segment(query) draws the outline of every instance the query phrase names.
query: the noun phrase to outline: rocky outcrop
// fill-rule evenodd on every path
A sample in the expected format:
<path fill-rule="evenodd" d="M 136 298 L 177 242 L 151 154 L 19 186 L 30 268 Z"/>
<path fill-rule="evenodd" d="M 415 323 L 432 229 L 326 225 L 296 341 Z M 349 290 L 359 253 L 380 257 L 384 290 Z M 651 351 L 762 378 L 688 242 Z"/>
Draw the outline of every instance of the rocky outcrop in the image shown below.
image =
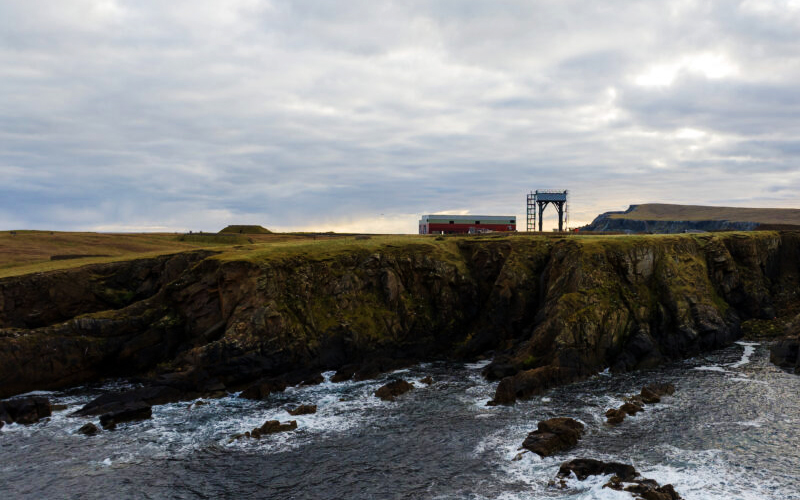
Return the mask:
<path fill-rule="evenodd" d="M 610 409 L 606 411 L 605 415 L 609 424 L 619 424 L 628 416 L 634 415 L 645 410 L 645 405 L 659 403 L 662 396 L 674 394 L 675 388 L 673 384 L 667 383 L 655 383 L 643 387 L 638 395 L 635 395 L 625 398 L 625 403 L 617 409 Z"/>
<path fill-rule="evenodd" d="M 493 402 L 503 405 L 609 368 L 617 372 L 646 367 L 723 346 L 738 338 L 742 319 L 771 318 L 798 302 L 800 237 L 794 233 L 760 232 L 744 235 L 737 234 L 555 238 L 512 236 L 418 242 L 311 255 L 274 255 L 236 260 L 236 256 L 159 260 L 149 260 L 156 278 L 141 280 L 138 273 L 118 271 L 103 278 L 119 290 L 134 290 L 133 296 L 110 307 L 96 300 L 89 308 L 65 300 L 59 314 L 38 323 L 16 306 L 0 330 L 0 398 L 37 389 L 55 389 L 107 377 L 136 376 L 148 387 L 171 387 L 180 400 L 244 390 L 243 396 L 264 397 L 274 390 L 258 382 L 283 379 L 291 385 L 320 379 L 314 375 L 327 370 L 338 370 L 332 381 L 370 378 L 417 361 L 441 358 L 472 359 L 491 350 L 497 354 L 485 373 L 500 382 Z M 11 311 L 8 300 L 43 304 L 52 299 L 46 284 L 64 279 L 47 274 L 0 280 L 0 310 Z M 80 286 L 89 267 L 60 272 Z M 135 291 L 146 281 L 147 293 Z M 173 261 L 175 272 L 164 270 Z"/>
<path fill-rule="evenodd" d="M 405 393 L 413 389 L 413 385 L 404 380 L 400 379 L 401 380 L 396 380 L 386 384 L 378 389 L 374 394 L 377 397 L 385 401 L 394 401 L 396 397 Z"/>
<path fill-rule="evenodd" d="M 0 422 L 10 423 L 31 424 L 51 415 L 51 406 L 48 399 L 40 396 L 30 396 L 0 401 Z"/>
<path fill-rule="evenodd" d="M 125 405 L 122 407 L 108 413 L 105 413 L 100 416 L 100 423 L 103 428 L 107 430 L 113 429 L 120 423 L 135 421 L 150 419 L 152 416 L 152 407 L 144 403 L 138 402 L 134 402 Z"/>
<path fill-rule="evenodd" d="M 79 433 L 88 436 L 92 436 L 96 434 L 100 431 L 98 427 L 94 424 L 89 422 L 82 426 L 76 431 Z"/>
<path fill-rule="evenodd" d="M 266 435 L 295 430 L 298 426 L 296 421 L 294 420 L 287 423 L 281 423 L 277 420 L 268 420 L 261 426 L 253 429 L 244 433 L 233 436 L 232 440 L 244 438 L 260 439 L 262 437 Z"/>
<path fill-rule="evenodd" d="M 300 405 L 295 408 L 287 411 L 290 415 L 295 416 L 313 414 L 317 412 L 317 405 Z"/>
<path fill-rule="evenodd" d="M 566 450 L 576 445 L 582 435 L 584 427 L 581 423 L 573 419 L 565 417 L 560 417 L 538 422 L 537 431 L 530 432 L 522 444 L 522 447 L 543 457 L 549 456 L 558 452 Z"/>

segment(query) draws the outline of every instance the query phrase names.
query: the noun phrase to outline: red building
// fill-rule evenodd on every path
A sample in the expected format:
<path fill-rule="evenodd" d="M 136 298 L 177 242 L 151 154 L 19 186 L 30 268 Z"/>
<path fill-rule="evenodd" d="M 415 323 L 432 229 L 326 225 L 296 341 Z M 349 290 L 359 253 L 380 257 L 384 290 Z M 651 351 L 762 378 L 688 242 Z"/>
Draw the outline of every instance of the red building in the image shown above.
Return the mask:
<path fill-rule="evenodd" d="M 496 231 L 501 232 L 516 230 L 516 216 L 496 216 L 474 215 L 423 215 L 419 222 L 419 234 L 446 234 L 469 233 L 476 233 Z"/>

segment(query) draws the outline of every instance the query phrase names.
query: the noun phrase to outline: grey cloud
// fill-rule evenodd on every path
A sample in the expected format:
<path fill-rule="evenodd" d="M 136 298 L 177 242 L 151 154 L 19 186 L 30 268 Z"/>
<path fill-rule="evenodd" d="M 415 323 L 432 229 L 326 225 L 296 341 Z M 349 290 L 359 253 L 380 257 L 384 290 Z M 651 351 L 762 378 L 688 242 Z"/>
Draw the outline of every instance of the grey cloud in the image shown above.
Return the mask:
<path fill-rule="evenodd" d="M 214 230 L 221 223 L 244 220 L 293 228 L 337 226 L 337 221 L 364 220 L 365 230 L 380 230 L 375 214 L 408 218 L 407 232 L 416 230 L 413 214 L 449 209 L 523 214 L 526 190 L 547 187 L 571 188 L 573 221 L 584 222 L 598 212 L 645 201 L 767 203 L 788 203 L 772 178 L 797 172 L 798 130 L 798 14 L 754 13 L 726 2 L 586 2 L 366 1 L 339 2 L 234 0 L 227 2 L 73 0 L 69 2 L 17 1 L 0 5 L 0 197 L 0 224 L 71 229 L 132 226 Z M 739 72 L 712 81 L 696 71 L 680 71 L 671 86 L 639 87 L 634 78 L 652 67 L 701 53 L 722 54 L 738 65 Z M 705 138 L 675 138 L 684 127 L 703 130 Z M 724 194 L 744 187 L 751 197 L 737 198 Z"/>

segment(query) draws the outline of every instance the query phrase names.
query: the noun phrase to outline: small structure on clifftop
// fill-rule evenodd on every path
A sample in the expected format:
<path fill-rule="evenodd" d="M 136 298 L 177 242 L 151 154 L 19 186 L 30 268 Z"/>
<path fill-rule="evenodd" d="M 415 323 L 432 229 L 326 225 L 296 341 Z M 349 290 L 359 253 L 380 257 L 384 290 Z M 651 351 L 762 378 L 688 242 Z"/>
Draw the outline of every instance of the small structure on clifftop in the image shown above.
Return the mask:
<path fill-rule="evenodd" d="M 471 234 L 489 232 L 507 232 L 516 230 L 516 216 L 459 215 L 436 214 L 432 215 L 423 215 L 419 222 L 419 234 Z"/>
<path fill-rule="evenodd" d="M 558 213 L 558 232 L 563 231 L 567 218 L 567 190 L 537 190 L 534 192 L 530 192 L 527 196 L 527 224 L 526 231 L 531 232 L 536 231 L 536 219 L 537 207 L 539 216 L 538 223 L 538 231 L 541 232 L 543 224 L 543 213 L 548 204 L 552 203 L 555 207 Z"/>

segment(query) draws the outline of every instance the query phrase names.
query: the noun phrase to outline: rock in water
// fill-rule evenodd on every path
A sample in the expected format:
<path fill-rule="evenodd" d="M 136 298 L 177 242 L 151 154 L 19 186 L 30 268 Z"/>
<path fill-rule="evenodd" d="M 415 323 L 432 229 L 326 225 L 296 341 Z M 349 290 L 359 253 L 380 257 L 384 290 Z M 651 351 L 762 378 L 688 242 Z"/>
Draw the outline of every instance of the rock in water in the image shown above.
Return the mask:
<path fill-rule="evenodd" d="M 95 424 L 90 422 L 85 424 L 80 428 L 79 428 L 77 432 L 84 435 L 88 436 L 92 436 L 99 432 L 99 430 Z"/>
<path fill-rule="evenodd" d="M 4 421 L 10 423 L 31 424 L 51 415 L 51 406 L 48 399 L 40 396 L 25 397 L 5 400 L 0 402 L 0 421 Z"/>
<path fill-rule="evenodd" d="M 608 423 L 614 425 L 618 424 L 624 421 L 628 413 L 621 409 L 608 409 L 605 414 Z"/>
<path fill-rule="evenodd" d="M 303 382 L 299 385 L 305 386 L 314 385 L 318 385 L 324 382 L 324 378 L 322 374 L 318 373 L 314 375 L 302 381 Z"/>
<path fill-rule="evenodd" d="M 782 368 L 790 370 L 797 374 L 800 374 L 800 337 L 779 341 L 770 347 L 770 362 Z"/>
<path fill-rule="evenodd" d="M 671 484 L 661 486 L 654 480 L 640 477 L 634 467 L 626 464 L 611 462 L 604 462 L 592 459 L 580 458 L 563 463 L 558 471 L 558 477 L 565 478 L 574 473 L 579 480 L 583 480 L 592 475 L 612 475 L 611 480 L 603 486 L 619 491 L 626 491 L 638 498 L 646 500 L 682 500 Z"/>
<path fill-rule="evenodd" d="M 263 435 L 272 434 L 280 432 L 284 432 L 293 430 L 297 428 L 297 422 L 293 420 L 285 424 L 281 424 L 278 420 L 267 420 L 261 427 L 255 428 L 251 431 L 247 432 L 243 435 L 238 435 L 234 438 L 248 437 L 249 438 L 260 439 Z"/>
<path fill-rule="evenodd" d="M 104 414 L 100 416 L 100 424 L 105 429 L 113 429 L 119 423 L 148 419 L 152 417 L 152 407 L 144 403 L 138 402 L 128 404 L 122 409 L 112 412 Z"/>
<path fill-rule="evenodd" d="M 675 390 L 675 386 L 670 383 L 655 383 L 646 386 L 642 389 L 646 389 L 653 393 L 657 394 L 659 396 L 670 395 L 674 394 Z"/>
<path fill-rule="evenodd" d="M 579 480 L 583 480 L 592 475 L 601 475 L 612 474 L 618 477 L 623 481 L 628 482 L 632 481 L 638 474 L 633 466 L 625 464 L 613 462 L 603 462 L 598 460 L 583 458 L 577 458 L 561 464 L 558 474 L 559 477 L 567 477 L 573 472 Z"/>
<path fill-rule="evenodd" d="M 644 403 L 649 404 L 659 403 L 661 399 L 659 395 L 646 387 L 643 387 L 640 393 L 640 395 Z"/>
<path fill-rule="evenodd" d="M 317 405 L 301 405 L 292 410 L 287 410 L 290 415 L 294 416 L 298 416 L 303 415 L 312 414 L 316 413 L 317 409 Z"/>
<path fill-rule="evenodd" d="M 538 454 L 543 457 L 549 456 L 553 454 L 575 446 L 582 435 L 584 427 L 581 423 L 571 418 L 559 417 L 539 422 L 537 430 L 530 433 L 521 445 L 525 448 Z"/>
<path fill-rule="evenodd" d="M 180 400 L 183 394 L 177 389 L 166 386 L 152 386 L 135 389 L 129 391 L 109 393 L 100 396 L 87 404 L 79 410 L 74 413 L 74 415 L 81 416 L 87 416 L 118 413 L 130 408 L 155 405 L 168 403 Z"/>
<path fill-rule="evenodd" d="M 431 376 L 426 376 L 419 381 L 422 383 L 428 385 L 430 385 L 434 383 L 434 381 Z"/>
<path fill-rule="evenodd" d="M 240 393 L 239 397 L 247 399 L 258 400 L 266 399 L 272 392 L 283 392 L 286 388 L 286 384 L 283 380 L 269 379 L 267 380 L 262 380 L 253 384 Z"/>
<path fill-rule="evenodd" d="M 394 401 L 396 397 L 413 389 L 413 385 L 404 380 L 400 379 L 389 383 L 383 386 L 376 391 L 374 395 L 385 401 Z"/>

